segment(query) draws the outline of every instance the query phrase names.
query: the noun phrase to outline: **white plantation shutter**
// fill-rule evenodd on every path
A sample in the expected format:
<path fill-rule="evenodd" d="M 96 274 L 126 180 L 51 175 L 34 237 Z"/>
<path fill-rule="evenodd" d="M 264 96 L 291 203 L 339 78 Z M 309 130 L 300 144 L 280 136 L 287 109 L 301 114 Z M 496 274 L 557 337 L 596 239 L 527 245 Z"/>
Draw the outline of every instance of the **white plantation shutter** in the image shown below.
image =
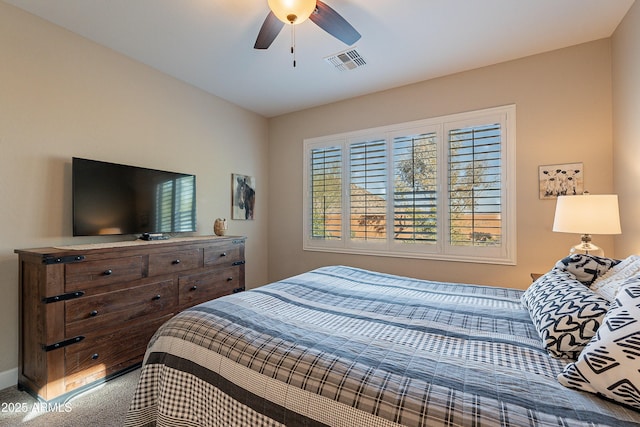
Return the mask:
<path fill-rule="evenodd" d="M 515 263 L 515 185 L 510 182 L 515 166 L 515 106 L 506 106 L 331 136 L 305 140 L 304 249 L 361 254 L 509 264 Z"/>
<path fill-rule="evenodd" d="M 501 125 L 496 123 L 486 125 L 461 128 L 449 131 L 449 174 L 448 183 L 449 203 L 450 241 L 451 245 L 474 246 L 501 245 L 502 220 L 501 179 L 502 152 L 501 147 Z"/>
<path fill-rule="evenodd" d="M 394 239 L 399 242 L 412 243 L 435 244 L 437 240 L 437 136 L 435 132 L 397 137 L 393 139 L 393 178 L 394 190 L 393 195 Z"/>
<path fill-rule="evenodd" d="M 310 200 L 311 206 L 311 237 L 323 239 L 341 239 L 342 217 L 342 154 L 341 147 L 332 146 L 314 149 L 311 152 L 310 166 L 311 174 L 311 196 Z"/>
<path fill-rule="evenodd" d="M 378 241 L 386 240 L 387 230 L 386 212 L 387 204 L 386 200 L 387 186 L 387 145 L 385 140 L 375 140 L 371 141 L 361 142 L 351 144 L 349 156 L 350 168 L 350 191 L 349 195 L 350 207 L 350 221 L 351 239 L 356 240 Z"/>

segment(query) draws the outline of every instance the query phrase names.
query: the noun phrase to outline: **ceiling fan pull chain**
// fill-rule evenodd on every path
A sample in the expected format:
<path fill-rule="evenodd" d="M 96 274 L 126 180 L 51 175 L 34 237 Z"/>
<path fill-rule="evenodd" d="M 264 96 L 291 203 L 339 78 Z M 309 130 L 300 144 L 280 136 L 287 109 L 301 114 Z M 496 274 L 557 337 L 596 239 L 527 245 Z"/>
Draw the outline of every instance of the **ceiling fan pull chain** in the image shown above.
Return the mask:
<path fill-rule="evenodd" d="M 295 47 L 295 25 L 292 24 L 291 27 L 291 34 L 292 40 L 291 49 L 291 53 L 293 56 L 293 65 L 294 69 L 296 66 Z"/>

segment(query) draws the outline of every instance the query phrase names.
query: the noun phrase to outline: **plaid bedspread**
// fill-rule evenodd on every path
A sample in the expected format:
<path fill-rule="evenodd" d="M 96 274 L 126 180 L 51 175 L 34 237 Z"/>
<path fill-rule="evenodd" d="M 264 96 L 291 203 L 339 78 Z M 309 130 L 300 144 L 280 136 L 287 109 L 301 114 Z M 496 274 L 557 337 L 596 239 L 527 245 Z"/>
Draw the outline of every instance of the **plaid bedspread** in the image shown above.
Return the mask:
<path fill-rule="evenodd" d="M 521 290 L 425 281 L 340 266 L 322 268 L 252 290 L 220 298 L 184 311 L 161 327 L 149 344 L 138 386 L 127 416 L 127 426 L 399 426 L 634 426 L 640 424 L 640 414 L 592 395 L 567 389 L 555 380 L 566 362 L 548 357 L 526 311 L 519 302 Z"/>

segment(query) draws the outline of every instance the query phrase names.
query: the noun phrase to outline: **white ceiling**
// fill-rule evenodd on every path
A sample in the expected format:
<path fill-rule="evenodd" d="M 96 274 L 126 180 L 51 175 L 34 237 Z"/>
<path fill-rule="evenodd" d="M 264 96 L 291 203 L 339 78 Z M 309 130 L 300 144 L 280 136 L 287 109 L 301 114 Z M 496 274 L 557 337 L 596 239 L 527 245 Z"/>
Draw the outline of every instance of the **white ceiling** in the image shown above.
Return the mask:
<path fill-rule="evenodd" d="M 308 20 L 296 27 L 296 67 L 292 67 L 291 32 L 286 26 L 268 50 L 253 50 L 253 44 L 268 10 L 267 0 L 3 0 L 188 83 L 266 117 L 274 116 L 361 95 L 611 36 L 611 35 L 635 0 L 322 0 L 345 18 L 363 35 L 354 46 L 367 62 L 366 66 L 342 73 L 329 65 L 323 58 L 349 48 Z"/>

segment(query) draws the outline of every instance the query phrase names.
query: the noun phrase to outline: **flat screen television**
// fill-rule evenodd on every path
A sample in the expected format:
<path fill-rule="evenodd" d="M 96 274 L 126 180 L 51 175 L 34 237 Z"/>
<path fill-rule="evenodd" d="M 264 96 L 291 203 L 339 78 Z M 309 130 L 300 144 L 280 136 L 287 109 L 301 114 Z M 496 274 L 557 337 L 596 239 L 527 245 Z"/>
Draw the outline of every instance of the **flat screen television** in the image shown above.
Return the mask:
<path fill-rule="evenodd" d="M 80 236 L 180 233 L 196 231 L 196 175 L 165 171 L 73 157 L 72 165 L 73 236 Z"/>

